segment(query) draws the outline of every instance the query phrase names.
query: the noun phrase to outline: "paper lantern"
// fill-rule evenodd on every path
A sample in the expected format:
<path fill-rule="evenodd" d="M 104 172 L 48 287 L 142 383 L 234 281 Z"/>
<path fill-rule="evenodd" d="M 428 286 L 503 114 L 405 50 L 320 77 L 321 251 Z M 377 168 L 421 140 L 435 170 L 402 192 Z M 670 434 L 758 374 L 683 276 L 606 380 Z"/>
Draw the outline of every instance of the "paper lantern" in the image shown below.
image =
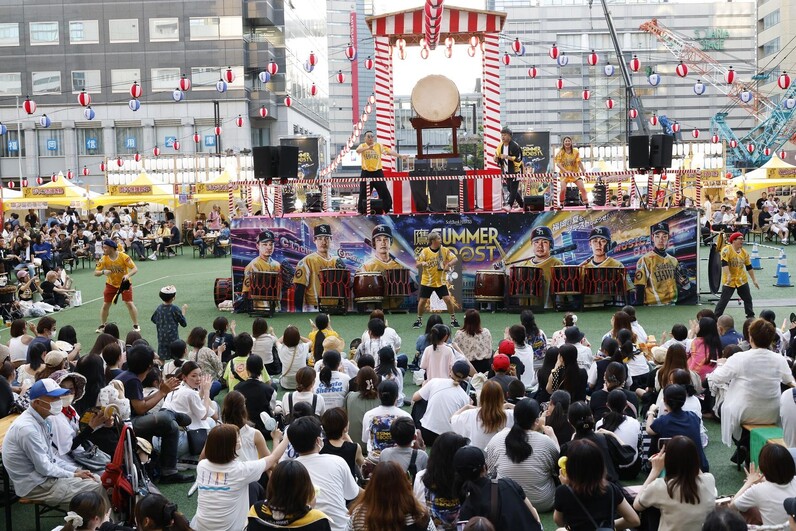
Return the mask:
<path fill-rule="evenodd" d="M 562 78 L 560 76 L 556 81 L 556 87 L 559 91 L 560 90 L 563 88 L 564 83 Z"/>
<path fill-rule="evenodd" d="M 37 177 L 36 181 L 38 185 L 42 185 L 44 181 L 45 180 L 41 177 Z M 55 175 L 51 176 L 54 177 L 54 176 Z"/>
<path fill-rule="evenodd" d="M 503 57 L 501 59 L 502 63 L 507 66 L 510 65 L 511 59 L 508 53 L 509 52 L 505 52 Z"/>
<path fill-rule="evenodd" d="M 468 47 L 467 52 L 470 57 L 474 57 L 476 53 L 476 48 L 471 46 L 472 47 Z"/>
<path fill-rule="evenodd" d="M 614 108 L 615 103 L 613 99 L 611 98 L 609 98 L 605 100 L 605 105 L 608 110 L 610 110 Z"/>
<path fill-rule="evenodd" d="M 676 73 L 679 77 L 683 78 L 687 76 L 688 74 L 688 67 L 681 60 L 680 62 L 676 68 Z"/>
<path fill-rule="evenodd" d="M 314 66 L 309 64 L 309 62 L 305 62 L 303 66 L 304 70 L 309 73 L 313 72 L 315 67 Z"/>
<path fill-rule="evenodd" d="M 790 87 L 791 83 L 791 79 L 788 73 L 783 71 L 778 78 L 777 83 L 782 90 L 786 90 Z"/>
<path fill-rule="evenodd" d="M 13 181 L 9 181 L 8 183 L 7 181 L 7 187 L 10 189 L 14 189 L 15 187 L 15 183 Z"/>
<path fill-rule="evenodd" d="M 106 170 L 106 164 L 104 161 L 100 163 L 100 170 L 103 174 Z"/>
<path fill-rule="evenodd" d="M 633 57 L 629 63 L 629 65 L 630 69 L 634 72 L 638 72 L 640 68 L 641 64 L 639 59 L 638 58 L 634 53 Z"/>
<path fill-rule="evenodd" d="M 406 44 L 406 40 L 402 38 L 397 38 L 399 39 L 396 39 L 395 43 L 398 48 L 401 49 L 405 48 Z"/>
<path fill-rule="evenodd" d="M 118 167 L 122 167 L 124 164 L 124 162 L 122 158 L 118 156 L 116 162 Z"/>
<path fill-rule="evenodd" d="M 739 93 L 739 96 L 740 100 L 744 103 L 749 103 L 753 98 L 753 93 L 745 88 Z"/>
<path fill-rule="evenodd" d="M 140 101 L 136 99 L 130 99 L 128 103 L 128 106 L 131 111 L 135 112 L 139 110 L 141 106 Z"/>
<path fill-rule="evenodd" d="M 557 63 L 560 67 L 564 67 L 568 65 L 569 59 L 565 52 L 564 54 L 563 51 L 558 57 L 557 59 Z"/>
<path fill-rule="evenodd" d="M 556 60 L 559 56 L 559 50 L 555 43 L 554 43 L 550 49 L 548 53 L 548 54 L 552 59 Z"/>
<path fill-rule="evenodd" d="M 784 150 L 783 150 L 778 153 L 780 159 L 785 160 L 787 157 L 787 152 Z"/>
<path fill-rule="evenodd" d="M 191 88 L 191 80 L 185 75 L 187 74 L 182 74 L 179 83 L 179 87 L 181 91 L 186 92 L 190 90 Z"/>
<path fill-rule="evenodd" d="M 183 92 L 179 89 L 175 89 L 172 93 L 172 97 L 175 102 L 179 102 L 184 100 L 185 96 Z"/>
<path fill-rule="evenodd" d="M 222 79 L 219 79 L 216 84 L 216 88 L 217 92 L 221 93 L 225 93 L 227 91 L 228 87 L 228 86 L 227 82 Z"/>
<path fill-rule="evenodd" d="M 92 106 L 89 106 L 84 109 L 83 113 L 86 120 L 93 120 L 95 117 L 95 111 L 90 107 Z"/>
<path fill-rule="evenodd" d="M 692 130 L 692 137 L 695 139 L 699 138 L 700 134 L 700 130 L 695 128 L 695 129 Z"/>
<path fill-rule="evenodd" d="M 729 143 L 730 147 L 733 149 L 737 148 L 738 147 L 738 143 L 736 139 L 731 139 Z"/>
<path fill-rule="evenodd" d="M 751 154 L 755 151 L 756 148 L 755 144 L 751 143 L 749 143 L 746 147 L 748 152 Z"/>
<path fill-rule="evenodd" d="M 20 183 L 22 187 L 28 187 L 28 185 L 29 183 L 27 178 L 23 178 Z M 11 188 L 13 188 L 13 182 L 11 182 L 10 185 Z"/>
<path fill-rule="evenodd" d="M 399 56 L 401 60 L 405 60 L 406 58 L 406 50 L 405 48 L 401 48 L 399 52 Z"/>
<path fill-rule="evenodd" d="M 34 114 L 37 108 L 37 105 L 34 100 L 31 100 L 28 96 L 23 103 L 23 108 L 28 115 L 30 115 Z"/>
<path fill-rule="evenodd" d="M 736 76 L 736 74 L 732 66 L 730 66 L 728 71 L 725 74 L 725 82 L 728 84 L 733 84 L 735 80 Z"/>
<path fill-rule="evenodd" d="M 268 110 L 265 106 L 261 106 L 258 112 L 261 118 L 266 118 L 268 115 Z"/>
<path fill-rule="evenodd" d="M 6 134 L 8 130 L 6 125 L 0 123 L 0 136 L 2 136 Z"/>
<path fill-rule="evenodd" d="M 308 62 L 311 66 L 315 66 L 317 63 L 317 59 L 318 61 L 316 54 L 315 55 L 313 51 L 311 51 L 308 57 Z"/>
<path fill-rule="evenodd" d="M 421 58 L 425 60 L 426 59 L 428 59 L 429 55 L 429 49 L 427 48 L 421 48 L 420 53 Z"/>
<path fill-rule="evenodd" d="M 345 82 L 345 76 L 342 71 L 343 70 L 338 70 L 336 77 L 337 82 L 341 84 Z"/>
<path fill-rule="evenodd" d="M 660 75 L 654 72 L 652 72 L 648 77 L 647 79 L 649 84 L 654 87 L 659 85 L 661 80 L 661 79 Z"/>
<path fill-rule="evenodd" d="M 349 43 L 347 47 L 345 49 L 345 54 L 346 58 L 350 61 L 354 61 L 356 59 L 357 55 L 357 51 L 355 47 L 350 43 Z"/>
<path fill-rule="evenodd" d="M 267 68 L 267 72 L 272 76 L 277 74 L 278 72 L 278 66 L 276 62 L 272 60 L 268 64 Z"/>
<path fill-rule="evenodd" d="M 286 107 L 291 107 L 293 102 L 291 97 L 288 94 L 284 99 L 284 103 Z"/>
<path fill-rule="evenodd" d="M 452 48 L 448 48 L 446 47 L 444 51 L 444 56 L 449 59 L 452 57 Z"/>
<path fill-rule="evenodd" d="M 45 114 L 43 114 L 39 119 L 39 125 L 44 128 L 49 128 L 51 125 L 51 119 Z"/>
<path fill-rule="evenodd" d="M 706 89 L 705 85 L 700 81 L 702 80 L 697 80 L 693 87 L 693 90 L 696 95 L 700 96 L 704 94 Z"/>
<path fill-rule="evenodd" d="M 69 170 L 68 168 L 66 175 L 65 175 L 68 180 L 72 180 L 74 177 L 74 175 L 70 168 Z"/>
<path fill-rule="evenodd" d="M 83 89 L 78 95 L 77 99 L 79 104 L 84 107 L 90 105 L 91 101 L 91 96 Z"/>
<path fill-rule="evenodd" d="M 235 76 L 233 71 L 229 65 L 226 70 L 222 72 L 222 79 L 228 83 L 230 83 L 234 82 L 235 78 Z"/>
<path fill-rule="evenodd" d="M 215 136 L 221 136 L 222 132 L 222 128 L 219 126 L 215 126 L 214 128 L 214 132 Z"/>
<path fill-rule="evenodd" d="M 681 129 L 681 128 L 680 124 L 676 121 L 672 124 L 671 129 L 673 133 L 679 133 Z"/>
<path fill-rule="evenodd" d="M 765 147 L 763 151 L 764 155 L 768 157 L 769 156 L 771 155 L 772 151 L 770 147 Z"/>
<path fill-rule="evenodd" d="M 372 94 L 368 97 L 368 103 L 373 104 L 377 103 L 376 102 L 376 98 L 374 93 L 370 93 Z"/>
<path fill-rule="evenodd" d="M 716 144 L 720 142 L 720 138 L 718 134 L 713 134 L 711 138 L 711 142 L 715 144 Z"/>
<path fill-rule="evenodd" d="M 659 121 L 657 116 L 654 112 L 653 114 L 649 120 L 649 123 L 654 126 L 657 126 Z"/>
<path fill-rule="evenodd" d="M 628 115 L 630 119 L 636 119 L 638 116 L 638 110 L 634 108 L 630 108 L 628 112 Z"/>
<path fill-rule="evenodd" d="M 471 35 L 469 42 L 471 47 L 477 47 L 480 43 L 480 39 L 477 35 L 473 35 L 472 37 Z"/>
<path fill-rule="evenodd" d="M 725 175 L 725 178 L 729 180 L 732 179 L 733 175 L 733 173 L 729 171 L 727 171 Z"/>
<path fill-rule="evenodd" d="M 154 157 L 158 157 L 159 156 L 161 152 L 160 148 L 156 145 L 153 149 L 152 152 Z"/>
<path fill-rule="evenodd" d="M 536 66 L 532 66 L 532 67 L 528 69 L 528 76 L 535 79 L 537 77 L 538 73 Z"/>
<path fill-rule="evenodd" d="M 174 140 L 172 144 L 172 149 L 173 147 L 174 151 L 179 151 L 181 146 L 180 142 L 178 140 Z"/>
<path fill-rule="evenodd" d="M 795 108 L 793 107 L 796 107 L 796 98 L 790 97 L 791 98 L 787 98 L 783 99 L 783 105 L 786 109 L 790 110 Z"/>
<path fill-rule="evenodd" d="M 515 38 L 515 40 L 513 41 L 511 46 L 512 50 L 515 54 L 516 55 L 520 55 L 523 49 L 523 46 L 519 39 L 520 38 Z"/>
<path fill-rule="evenodd" d="M 595 52 L 593 49 L 587 56 L 587 63 L 591 66 L 595 66 L 597 65 L 599 61 L 599 57 Z"/>
<path fill-rule="evenodd" d="M 369 70 L 373 69 L 374 65 L 374 62 L 370 56 L 368 56 L 364 62 L 364 67 L 368 70 Z"/>
<path fill-rule="evenodd" d="M 142 158 L 141 154 L 138 152 L 136 152 L 134 156 L 134 160 L 137 162 L 140 162 Z"/>
<path fill-rule="evenodd" d="M 83 176 L 87 176 L 90 174 L 90 170 L 84 165 L 82 172 Z"/>
<path fill-rule="evenodd" d="M 591 93 L 589 89 L 587 88 L 582 91 L 582 98 L 584 101 L 588 101 L 590 99 Z"/>
<path fill-rule="evenodd" d="M 143 91 L 141 85 L 140 85 L 136 82 L 134 82 L 131 87 L 129 92 L 132 98 L 137 99 L 141 97 Z"/>
<path fill-rule="evenodd" d="M 609 63 L 607 63 L 604 67 L 604 74 L 608 77 L 614 76 L 613 75 L 615 71 L 615 67 Z"/>
<path fill-rule="evenodd" d="M 372 105 L 369 103 L 367 103 L 365 107 L 365 114 L 370 114 L 372 111 Z"/>
<path fill-rule="evenodd" d="M 201 137 L 199 133 L 197 132 L 195 132 L 192 137 L 194 142 L 194 143 L 199 144 L 201 140 Z"/>
<path fill-rule="evenodd" d="M 268 83 L 270 81 L 271 75 L 268 71 L 264 70 L 264 71 L 259 72 L 258 77 L 261 83 L 264 84 Z"/>

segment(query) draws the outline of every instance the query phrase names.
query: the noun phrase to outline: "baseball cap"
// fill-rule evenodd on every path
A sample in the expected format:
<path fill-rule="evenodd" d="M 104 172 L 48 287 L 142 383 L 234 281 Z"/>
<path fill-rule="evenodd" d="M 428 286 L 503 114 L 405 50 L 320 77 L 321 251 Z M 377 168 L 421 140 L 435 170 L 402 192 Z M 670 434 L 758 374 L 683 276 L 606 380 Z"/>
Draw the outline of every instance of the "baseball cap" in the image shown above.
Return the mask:
<path fill-rule="evenodd" d="M 651 226 L 650 233 L 654 235 L 655 233 L 660 232 L 664 232 L 667 234 L 671 233 L 670 232 L 670 231 L 668 223 L 664 222 L 658 222 L 660 223 L 656 223 Z"/>
<path fill-rule="evenodd" d="M 535 227 L 532 232 L 531 239 L 533 241 L 537 239 L 545 239 L 549 241 L 552 247 L 553 241 L 553 235 L 551 229 L 547 227 L 543 226 Z"/>
<path fill-rule="evenodd" d="M 30 400 L 38 399 L 44 396 L 53 397 L 59 397 L 71 392 L 67 389 L 61 388 L 52 378 L 43 378 L 33 384 L 29 390 L 29 396 Z"/>
<path fill-rule="evenodd" d="M 501 341 L 498 349 L 499 353 L 505 355 L 510 356 L 515 354 L 515 346 L 513 341 L 505 339 Z"/>
<path fill-rule="evenodd" d="M 392 239 L 392 231 L 390 227 L 384 224 L 380 224 L 375 226 L 372 231 L 372 238 L 374 239 L 378 236 L 386 236 Z"/>
<path fill-rule="evenodd" d="M 465 472 L 479 470 L 486 464 L 484 452 L 479 447 L 471 445 L 461 447 L 457 450 L 454 456 L 453 463 L 455 470 Z"/>
<path fill-rule="evenodd" d="M 117 243 L 111 239 L 106 239 L 103 241 L 103 245 L 106 246 L 116 249 L 118 248 Z"/>
<path fill-rule="evenodd" d="M 44 361 L 46 366 L 52 367 L 56 367 L 62 363 L 67 357 L 66 353 L 60 350 L 51 350 L 46 356 Z"/>
<path fill-rule="evenodd" d="M 465 378 L 469 376 L 470 370 L 470 366 L 468 362 L 463 360 L 459 360 L 454 363 L 452 369 L 452 373 L 456 376 L 461 378 Z"/>
<path fill-rule="evenodd" d="M 314 227 L 314 237 L 321 236 L 327 236 L 331 237 L 332 234 L 330 225 L 326 224 L 320 224 Z"/>
<path fill-rule="evenodd" d="M 269 241 L 273 242 L 275 239 L 273 232 L 272 232 L 268 230 L 264 230 L 259 233 L 257 239 L 257 243 L 265 242 Z"/>
<path fill-rule="evenodd" d="M 731 243 L 740 238 L 743 238 L 743 234 L 739 232 L 734 232 L 729 236 L 728 240 L 730 244 Z"/>
<path fill-rule="evenodd" d="M 592 229 L 590 233 L 589 240 L 596 238 L 602 238 L 610 242 L 611 240 L 611 232 L 609 228 L 604 226 L 597 226 Z"/>
<path fill-rule="evenodd" d="M 499 353 L 494 356 L 492 360 L 492 366 L 493 370 L 498 371 L 507 371 L 510 367 L 510 358 L 505 354 Z"/>

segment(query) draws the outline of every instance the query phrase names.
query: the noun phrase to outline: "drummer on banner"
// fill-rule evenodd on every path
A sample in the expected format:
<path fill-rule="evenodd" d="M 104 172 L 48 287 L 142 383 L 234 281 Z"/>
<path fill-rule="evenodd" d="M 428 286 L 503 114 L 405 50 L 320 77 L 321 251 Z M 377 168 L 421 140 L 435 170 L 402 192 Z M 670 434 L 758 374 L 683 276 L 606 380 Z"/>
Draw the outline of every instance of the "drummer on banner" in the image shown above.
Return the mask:
<path fill-rule="evenodd" d="M 373 248 L 374 252 L 371 258 L 362 265 L 361 271 L 368 272 L 382 272 L 389 269 L 403 269 L 403 266 L 394 258 L 390 252 L 393 237 L 391 228 L 387 225 L 381 224 L 373 227 L 370 243 Z"/>
<path fill-rule="evenodd" d="M 343 269 L 344 265 L 341 260 L 330 253 L 332 238 L 331 226 L 327 224 L 319 224 L 313 228 L 316 251 L 306 256 L 298 262 L 293 282 L 295 287 L 294 302 L 297 311 L 302 311 L 304 305 L 314 307 L 318 305 L 320 290 L 320 270 L 334 268 Z"/>
<path fill-rule="evenodd" d="M 412 327 L 418 330 L 422 325 L 422 316 L 425 310 L 425 306 L 434 292 L 444 301 L 451 318 L 450 327 L 455 328 L 461 327 L 456 318 L 454 305 L 445 282 L 445 273 L 450 270 L 458 260 L 451 250 L 441 245 L 441 235 L 437 232 L 430 232 L 427 239 L 428 245 L 420 253 L 417 259 L 417 267 L 422 270 L 420 291 L 417 312 L 417 318 Z"/>
<path fill-rule="evenodd" d="M 542 292 L 543 304 L 546 309 L 552 307 L 553 301 L 551 294 L 551 288 L 552 268 L 556 266 L 560 266 L 564 263 L 551 255 L 554 244 L 553 234 L 550 228 L 545 226 L 540 226 L 533 229 L 531 239 L 534 256 L 530 261 L 533 266 L 542 269 L 543 273 L 543 288 Z"/>
<path fill-rule="evenodd" d="M 272 231 L 264 230 L 258 234 L 257 243 L 258 256 L 245 266 L 244 273 L 242 292 L 244 296 L 248 296 L 251 288 L 252 278 L 252 273 L 267 272 L 272 272 L 279 273 L 281 270 L 281 264 L 272 258 L 275 237 Z"/>

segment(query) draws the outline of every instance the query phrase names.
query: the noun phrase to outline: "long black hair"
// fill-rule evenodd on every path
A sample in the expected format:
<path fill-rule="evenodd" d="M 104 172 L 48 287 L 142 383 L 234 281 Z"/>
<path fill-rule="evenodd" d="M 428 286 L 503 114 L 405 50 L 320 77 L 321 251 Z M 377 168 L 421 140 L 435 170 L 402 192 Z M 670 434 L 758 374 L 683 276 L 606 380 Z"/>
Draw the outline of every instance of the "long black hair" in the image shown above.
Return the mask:
<path fill-rule="evenodd" d="M 391 346 L 384 346 L 378 352 L 379 361 L 376 369 L 376 373 L 383 378 L 394 377 L 400 376 L 400 372 L 396 365 L 395 354 Z"/>
<path fill-rule="evenodd" d="M 505 439 L 505 449 L 507 457 L 514 463 L 518 464 L 526 460 L 532 455 L 533 449 L 527 439 L 526 432 L 532 429 L 539 417 L 540 411 L 540 407 L 536 400 L 529 398 L 521 399 L 515 406 L 514 411 L 514 421 L 513 425 Z"/>
<path fill-rule="evenodd" d="M 434 326 L 438 324 L 443 324 L 442 317 L 438 314 L 433 314 L 428 317 L 426 325 L 425 332 L 426 341 L 430 344 L 432 343 L 431 332 Z"/>
<path fill-rule="evenodd" d="M 340 353 L 334 350 L 330 350 L 323 353 L 323 366 L 320 371 L 319 376 L 319 381 L 328 387 L 331 386 L 331 382 L 332 372 L 338 370 L 342 360 Z"/>
<path fill-rule="evenodd" d="M 431 342 L 435 351 L 439 345 L 443 344 L 450 335 L 450 328 L 445 325 L 441 323 L 432 327 L 430 338 Z"/>
<path fill-rule="evenodd" d="M 534 313 L 530 309 L 526 309 L 521 312 L 520 316 L 520 320 L 521 324 L 525 327 L 526 334 L 526 338 L 529 339 L 534 338 L 539 335 L 539 328 L 536 323 Z"/>
<path fill-rule="evenodd" d="M 622 389 L 615 389 L 608 394 L 607 401 L 608 409 L 603 418 L 602 428 L 607 430 L 613 432 L 624 422 L 625 418 L 624 411 L 627 406 L 627 397 Z"/>
<path fill-rule="evenodd" d="M 323 346 L 323 342 L 326 337 L 323 331 L 329 326 L 329 316 L 324 313 L 319 313 L 316 317 L 314 322 L 317 330 L 312 348 L 313 359 L 318 360 L 324 355 Z"/>
<path fill-rule="evenodd" d="M 578 353 L 576 345 L 570 344 L 564 344 L 559 349 L 559 354 L 564 363 L 563 368 L 564 375 L 560 387 L 567 390 L 572 395 L 583 391 L 577 388 L 583 383 L 581 377 L 580 368 L 577 362 Z"/>
<path fill-rule="evenodd" d="M 86 378 L 86 386 L 84 396 L 73 404 L 76 411 L 81 415 L 91 408 L 96 406 L 98 397 L 101 389 L 106 385 L 105 379 L 104 362 L 100 355 L 96 354 L 88 354 L 80 358 L 77 363 L 75 371 Z"/>
<path fill-rule="evenodd" d="M 540 382 L 540 387 L 543 388 L 546 384 L 552 371 L 555 367 L 559 353 L 559 347 L 547 347 L 542 364 L 537 373 L 537 381 Z"/>
<path fill-rule="evenodd" d="M 697 333 L 697 337 L 702 339 L 708 351 L 710 360 L 716 360 L 721 356 L 722 348 L 721 340 L 715 320 L 709 317 L 702 317 L 699 322 L 699 329 Z"/>
<path fill-rule="evenodd" d="M 620 348 L 620 352 L 623 358 L 628 360 L 633 359 L 638 352 L 633 343 L 633 339 L 634 333 L 628 329 L 621 329 L 617 334 L 616 338 Z"/>
<path fill-rule="evenodd" d="M 580 438 L 593 433 L 595 427 L 595 423 L 592 412 L 588 404 L 584 401 L 578 401 L 570 405 L 568 416 L 569 422 L 575 430 L 576 437 Z"/>
<path fill-rule="evenodd" d="M 439 497 L 457 499 L 458 495 L 455 489 L 455 469 L 453 465 L 454 455 L 458 449 L 468 444 L 468 439 L 453 432 L 445 432 L 438 437 L 433 444 L 422 481 L 425 487 Z"/>

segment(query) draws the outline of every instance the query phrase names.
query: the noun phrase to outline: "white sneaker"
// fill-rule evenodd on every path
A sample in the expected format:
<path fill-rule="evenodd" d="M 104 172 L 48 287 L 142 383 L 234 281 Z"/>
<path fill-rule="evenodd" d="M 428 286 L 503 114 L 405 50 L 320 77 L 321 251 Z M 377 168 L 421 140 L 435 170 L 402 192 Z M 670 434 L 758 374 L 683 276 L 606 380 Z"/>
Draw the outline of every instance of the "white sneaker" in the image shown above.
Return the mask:
<path fill-rule="evenodd" d="M 141 329 L 139 325 L 134 325 L 133 327 L 133 331 L 138 332 L 140 333 Z"/>
<path fill-rule="evenodd" d="M 106 325 L 102 324 L 96 329 L 95 333 L 99 334 L 104 333 L 104 330 L 105 326 Z"/>

